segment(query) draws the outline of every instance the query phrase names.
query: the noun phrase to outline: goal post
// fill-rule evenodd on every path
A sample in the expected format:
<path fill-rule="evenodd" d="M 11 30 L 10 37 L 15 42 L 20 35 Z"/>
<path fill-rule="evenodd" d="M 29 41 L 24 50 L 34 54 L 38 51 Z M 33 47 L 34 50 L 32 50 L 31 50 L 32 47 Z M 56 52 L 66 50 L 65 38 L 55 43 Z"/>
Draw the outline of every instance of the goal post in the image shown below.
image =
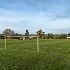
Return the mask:
<path fill-rule="evenodd" d="M 34 38 L 35 37 L 37 40 L 37 44 L 36 42 L 37 46 L 36 44 L 38 53 L 39 51 L 39 41 L 38 36 L 6 36 L 5 37 L 5 49 L 7 49 L 7 39 L 6 38 L 22 38 L 24 40 L 23 38 L 29 37 L 27 38 L 31 39 L 29 38 Z"/>
<path fill-rule="evenodd" d="M 6 48 L 6 35 L 5 37 L 5 50 Z"/>

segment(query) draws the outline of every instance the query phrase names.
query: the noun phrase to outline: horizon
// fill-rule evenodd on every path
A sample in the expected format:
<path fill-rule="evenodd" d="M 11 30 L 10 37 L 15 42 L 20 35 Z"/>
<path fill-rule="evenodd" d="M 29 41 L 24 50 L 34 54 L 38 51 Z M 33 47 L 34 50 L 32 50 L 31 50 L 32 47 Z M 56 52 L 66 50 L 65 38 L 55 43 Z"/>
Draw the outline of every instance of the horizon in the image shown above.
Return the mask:
<path fill-rule="evenodd" d="M 40 29 L 41 29 L 46 33 L 44 34 L 50 33 L 57 34 L 66 33 L 64 34 L 69 33 L 70 33 L 70 0 L 0 0 L 0 35 L 6 28 L 7 30 L 7 28 L 12 30 L 17 33 L 24 34 L 27 28 L 29 30 L 30 34 L 34 34 L 35 33 Z"/>

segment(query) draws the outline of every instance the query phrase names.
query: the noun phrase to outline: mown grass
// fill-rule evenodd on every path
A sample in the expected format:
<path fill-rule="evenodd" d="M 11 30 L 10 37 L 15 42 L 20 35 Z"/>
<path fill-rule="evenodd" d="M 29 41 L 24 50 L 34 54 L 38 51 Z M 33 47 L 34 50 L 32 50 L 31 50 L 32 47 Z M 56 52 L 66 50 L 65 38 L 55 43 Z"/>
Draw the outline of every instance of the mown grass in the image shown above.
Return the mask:
<path fill-rule="evenodd" d="M 38 53 L 36 47 L 37 47 L 36 44 L 36 40 L 24 40 L 26 41 L 18 40 L 9 40 L 11 39 L 7 40 L 7 48 L 5 51 L 4 46 L 4 40 L 0 40 L 0 70 L 70 70 L 70 39 L 57 39 L 43 40 L 39 40 L 39 44 L 40 50 Z"/>

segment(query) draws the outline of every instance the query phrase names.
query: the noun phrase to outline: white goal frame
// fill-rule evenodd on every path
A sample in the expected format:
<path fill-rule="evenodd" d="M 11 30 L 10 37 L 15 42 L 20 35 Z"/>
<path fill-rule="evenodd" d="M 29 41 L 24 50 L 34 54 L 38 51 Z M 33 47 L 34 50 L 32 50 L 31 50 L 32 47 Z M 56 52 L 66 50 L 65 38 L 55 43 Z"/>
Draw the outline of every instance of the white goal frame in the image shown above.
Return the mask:
<path fill-rule="evenodd" d="M 18 37 L 22 38 L 21 37 L 23 38 L 28 37 L 30 38 L 33 37 L 31 38 L 36 37 L 37 39 L 37 50 L 39 53 L 39 41 L 38 36 L 5 36 L 5 49 L 7 49 L 7 42 L 6 38 Z"/>

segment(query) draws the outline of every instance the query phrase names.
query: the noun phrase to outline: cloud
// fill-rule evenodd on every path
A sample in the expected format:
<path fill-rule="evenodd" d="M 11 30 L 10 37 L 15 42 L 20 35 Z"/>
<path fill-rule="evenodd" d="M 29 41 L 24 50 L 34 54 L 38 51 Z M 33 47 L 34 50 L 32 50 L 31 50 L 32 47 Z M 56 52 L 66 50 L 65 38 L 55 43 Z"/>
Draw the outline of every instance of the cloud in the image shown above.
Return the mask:
<path fill-rule="evenodd" d="M 42 29 L 47 33 L 51 32 L 54 33 L 58 33 L 63 32 L 63 29 L 70 28 L 70 7 L 69 9 L 70 5 L 70 1 L 68 0 L 0 0 L 0 23 L 1 21 L 0 26 L 0 30 L 2 31 L 6 28 L 10 28 L 16 32 L 23 33 L 25 33 L 25 30 L 28 29 L 30 30 L 30 33 L 35 33 L 37 30 Z M 69 30 L 64 30 L 65 32 Z"/>
<path fill-rule="evenodd" d="M 66 33 L 64 34 L 70 33 L 70 28 L 67 28 L 63 29 L 58 29 L 52 31 L 55 33 Z"/>

